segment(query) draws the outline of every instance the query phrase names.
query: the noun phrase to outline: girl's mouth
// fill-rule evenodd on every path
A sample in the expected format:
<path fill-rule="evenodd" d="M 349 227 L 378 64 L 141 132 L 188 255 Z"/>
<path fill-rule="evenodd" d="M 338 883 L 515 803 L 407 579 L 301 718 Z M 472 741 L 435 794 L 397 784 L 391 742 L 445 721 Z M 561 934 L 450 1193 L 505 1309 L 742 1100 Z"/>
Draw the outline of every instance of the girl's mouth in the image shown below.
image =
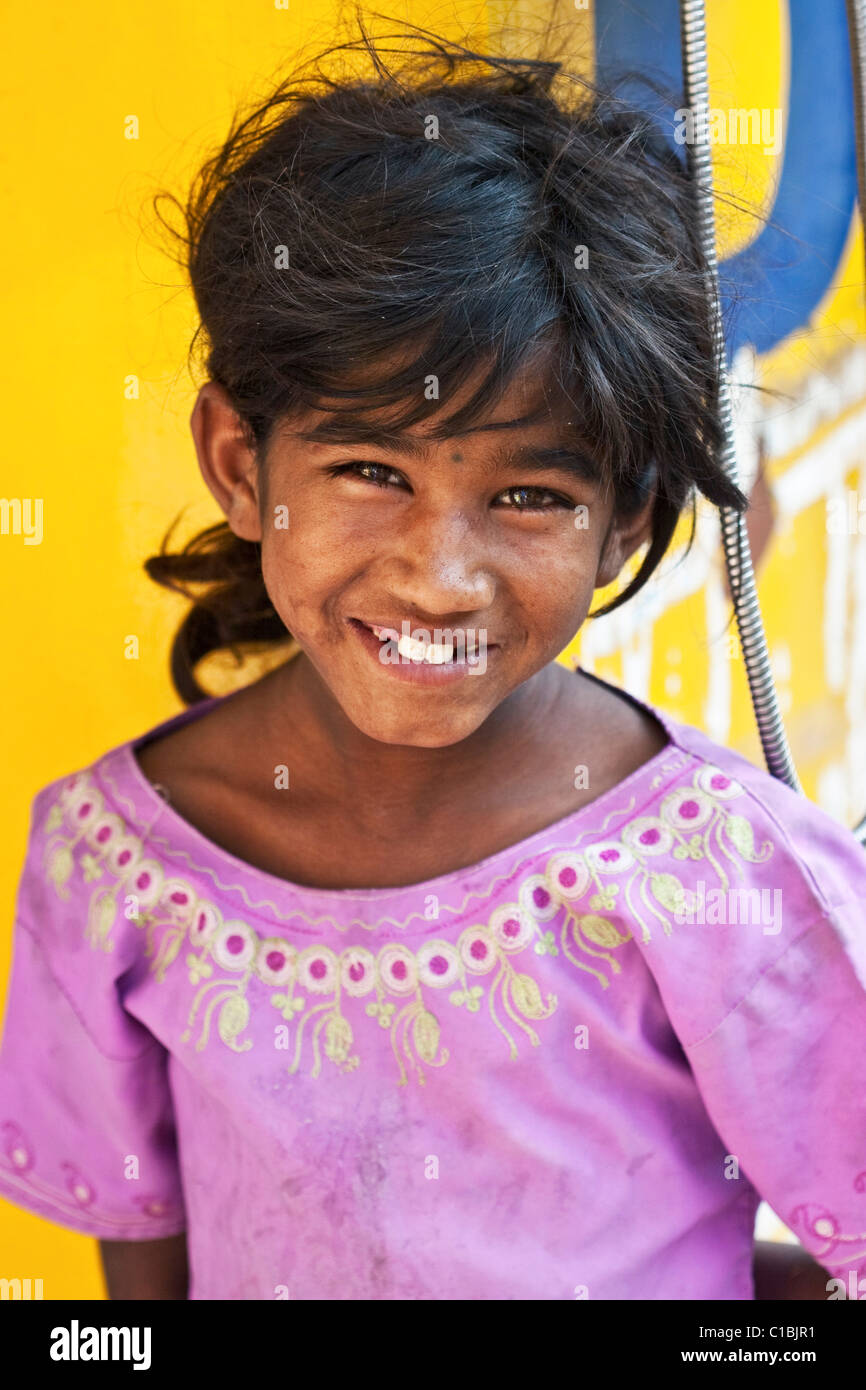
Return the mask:
<path fill-rule="evenodd" d="M 419 684 L 442 684 L 461 679 L 470 674 L 482 674 L 486 669 L 488 652 L 500 650 L 497 644 L 488 644 L 484 636 L 472 630 L 435 630 L 429 634 L 433 640 L 418 639 L 405 631 L 401 633 L 393 626 L 349 618 L 347 623 L 358 635 L 362 644 L 375 660 L 380 670 L 397 678 Z"/>

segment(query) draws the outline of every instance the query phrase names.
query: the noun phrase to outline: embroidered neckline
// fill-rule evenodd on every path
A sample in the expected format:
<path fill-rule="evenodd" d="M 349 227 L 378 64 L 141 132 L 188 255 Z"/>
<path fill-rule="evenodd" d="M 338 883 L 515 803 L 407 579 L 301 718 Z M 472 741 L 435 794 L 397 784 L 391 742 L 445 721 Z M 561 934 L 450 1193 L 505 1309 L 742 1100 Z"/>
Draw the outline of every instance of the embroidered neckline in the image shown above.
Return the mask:
<path fill-rule="evenodd" d="M 315 898 L 339 907 L 354 899 L 363 905 L 399 898 L 401 894 L 442 896 L 460 877 L 477 878 L 494 871 L 507 856 L 512 856 L 512 873 L 519 863 L 544 852 L 544 839 L 570 838 L 585 819 L 592 822 L 586 833 L 596 830 L 601 816 L 606 827 L 615 811 L 614 803 L 635 784 L 648 778 L 652 787 L 659 785 L 652 777 L 659 772 L 678 773 L 690 763 L 702 761 L 679 744 L 673 722 L 662 712 L 629 694 L 627 698 L 652 715 L 664 729 L 669 741 L 660 751 L 593 801 L 472 864 L 410 884 L 381 887 L 335 889 L 302 884 L 262 870 L 218 845 L 172 807 L 145 775 L 134 754 L 137 747 L 155 735 L 186 722 L 204 710 L 204 703 L 182 712 L 116 748 L 95 763 L 93 769 L 118 807 L 124 801 L 133 814 L 129 818 L 141 826 L 147 825 L 151 841 L 162 853 L 186 860 L 190 869 L 208 875 L 218 886 L 241 892 L 249 908 L 254 909 L 242 884 L 220 884 L 215 869 L 235 876 L 242 874 L 261 883 L 272 895 Z M 111 770 L 112 760 L 116 760 L 119 779 L 134 789 L 135 797 L 123 795 Z M 169 837 L 154 836 L 153 830 L 157 822 L 169 832 Z M 194 856 L 206 854 L 213 868 L 196 863 Z M 272 900 L 261 904 L 278 917 L 282 916 Z M 210 697 L 209 707 L 233 696 Z M 592 679 L 617 691 L 616 687 L 592 675 Z"/>
<path fill-rule="evenodd" d="M 727 804 L 745 795 L 745 787 L 709 763 L 670 789 L 656 776 L 657 815 L 644 805 L 618 831 L 584 845 L 562 845 L 523 876 L 514 900 L 472 909 L 479 919 L 448 940 L 435 924 L 418 947 L 388 939 L 374 951 L 357 942 L 335 950 L 299 909 L 292 928 L 299 943 L 261 932 L 241 917 L 226 918 L 217 903 L 148 854 L 148 846 L 106 802 L 89 769 L 64 781 L 45 819 L 44 873 L 61 900 L 70 900 L 69 882 L 77 869 L 89 890 L 82 928 L 90 949 L 113 952 L 118 921 L 128 921 L 145 934 L 144 955 L 157 982 L 183 957 L 191 984 L 198 987 L 180 1040 L 205 1048 L 215 1010 L 217 1036 L 233 1053 L 252 1049 L 254 1039 L 243 1036 L 265 988 L 284 1021 L 285 1047 L 295 1044 L 290 1074 L 297 1072 L 305 1039 L 311 1039 L 314 1078 L 321 1073 L 323 1040 L 325 1056 L 344 1073 L 360 1065 L 360 1054 L 351 1052 L 361 999 L 370 996 L 362 1013 L 388 1031 L 402 1086 L 407 1082 L 406 1060 L 424 1084 L 423 1066 L 442 1067 L 450 1054 L 440 1043 L 441 1023 L 422 990 L 449 990 L 448 1001 L 469 1014 L 479 1012 L 485 992 L 479 978 L 490 974 L 486 1011 L 516 1060 L 515 1030 L 522 1029 L 535 1047 L 541 1040 L 530 1022 L 549 1018 L 557 1009 L 557 995 L 543 995 L 538 981 L 511 961 L 531 946 L 535 955 L 559 957 L 606 988 L 623 967 L 613 954 L 633 939 L 632 924 L 639 926 L 643 944 L 653 940 L 650 924 L 672 936 L 672 917 L 695 900 L 692 888 L 658 861 L 669 856 L 686 868 L 690 860 L 708 864 L 726 889 L 730 874 L 742 875 L 742 862 L 763 863 L 775 851 L 772 840 L 756 845 L 753 825 Z M 343 935 L 357 923 L 337 924 Z"/>
<path fill-rule="evenodd" d="M 154 790 L 154 797 L 160 804 L 151 820 L 142 824 L 141 844 L 150 844 L 161 858 L 183 862 L 184 872 L 209 880 L 221 893 L 239 895 L 246 909 L 267 921 L 297 923 L 299 917 L 314 927 L 329 926 L 343 933 L 354 925 L 371 932 L 381 927 L 405 928 L 413 919 L 423 922 L 431 919 L 423 910 L 414 910 L 400 916 L 382 914 L 371 924 L 364 909 L 380 901 L 395 906 L 400 898 L 437 901 L 437 910 L 446 911 L 455 919 L 466 913 L 472 900 L 488 898 L 495 887 L 515 880 L 525 865 L 563 848 L 575 847 L 588 838 L 605 838 L 615 818 L 629 819 L 657 797 L 659 788 L 666 780 L 674 787 L 690 763 L 704 766 L 690 754 L 666 748 L 594 802 L 475 863 L 420 882 L 383 888 L 351 889 L 328 889 L 295 883 L 260 870 L 215 845 L 175 812 L 170 824 L 184 826 L 192 843 L 199 842 L 218 863 L 216 868 L 193 858 L 188 849 L 153 831 L 169 808 Z M 610 808 L 603 820 L 595 820 L 579 833 L 571 833 L 574 823 L 627 787 L 628 783 L 651 770 L 665 754 L 669 755 L 639 803 L 634 795 L 625 804 Z M 99 762 L 92 770 L 98 773 L 102 797 L 122 811 L 123 801 L 134 814 L 125 817 L 136 825 L 142 821 L 132 800 L 122 795 L 108 767 Z M 283 906 L 273 899 L 252 900 L 243 882 L 222 880 L 217 869 L 245 875 L 252 881 L 261 880 L 283 901 Z M 327 912 L 312 914 L 299 910 L 299 903 L 345 906 L 357 900 L 360 914 L 344 922 Z M 478 887 L 469 886 L 458 905 L 446 901 L 446 894 L 460 878 L 480 883 Z M 511 854 L 501 873 L 491 872 Z"/>

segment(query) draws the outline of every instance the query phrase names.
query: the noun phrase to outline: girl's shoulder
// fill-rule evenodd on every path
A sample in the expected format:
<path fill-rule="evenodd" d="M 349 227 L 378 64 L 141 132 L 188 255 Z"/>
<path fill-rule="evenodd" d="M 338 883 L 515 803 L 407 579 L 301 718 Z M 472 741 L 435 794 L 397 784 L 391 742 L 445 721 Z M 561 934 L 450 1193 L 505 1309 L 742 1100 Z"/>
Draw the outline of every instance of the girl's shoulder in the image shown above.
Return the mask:
<path fill-rule="evenodd" d="M 780 887 L 799 881 L 817 913 L 830 911 L 835 906 L 856 897 L 866 903 L 866 850 L 849 827 L 809 798 L 736 751 L 714 741 L 701 730 L 657 711 L 667 728 L 673 744 L 691 759 L 696 790 L 707 790 L 735 833 L 742 836 L 755 864 L 762 862 L 759 840 L 772 841 L 772 856 Z"/>
<path fill-rule="evenodd" d="M 740 754 L 658 710 L 671 738 L 671 758 L 650 786 L 654 794 L 623 831 L 629 862 L 635 864 L 639 890 L 628 884 L 629 901 L 635 905 L 633 937 L 655 979 L 681 1043 L 688 1048 L 713 1035 L 727 1018 L 732 1028 L 759 996 L 780 1025 L 794 1019 L 800 1002 L 824 972 L 833 972 L 859 1000 L 866 989 L 866 852 L 852 831 L 810 800 Z"/>
<path fill-rule="evenodd" d="M 152 738 L 186 724 L 202 711 L 196 705 L 102 752 L 90 761 L 46 783 L 33 794 L 29 807 L 25 854 L 18 881 L 15 908 L 16 920 L 37 940 L 58 974 L 68 967 L 73 975 L 79 950 L 88 944 L 109 959 L 114 976 L 131 963 L 137 952 L 134 932 L 121 931 L 116 924 L 124 919 L 130 926 L 135 917 L 124 910 L 130 897 L 144 904 L 171 890 L 172 874 L 156 832 L 165 804 L 158 786 L 151 785 L 138 770 L 134 749 Z"/>
<path fill-rule="evenodd" d="M 696 854 L 711 833 L 724 836 L 739 862 L 722 879 L 744 887 L 752 879 L 766 879 L 766 870 L 791 901 L 797 896 L 797 916 L 821 914 L 854 897 L 866 901 L 866 851 L 851 829 L 803 794 L 797 792 L 740 753 L 710 738 L 699 728 L 677 720 L 664 709 L 623 691 L 616 691 L 653 716 L 668 737 L 670 756 L 648 784 L 655 797 L 642 814 L 658 813 L 665 825 L 686 840 L 675 848 L 676 856 Z"/>

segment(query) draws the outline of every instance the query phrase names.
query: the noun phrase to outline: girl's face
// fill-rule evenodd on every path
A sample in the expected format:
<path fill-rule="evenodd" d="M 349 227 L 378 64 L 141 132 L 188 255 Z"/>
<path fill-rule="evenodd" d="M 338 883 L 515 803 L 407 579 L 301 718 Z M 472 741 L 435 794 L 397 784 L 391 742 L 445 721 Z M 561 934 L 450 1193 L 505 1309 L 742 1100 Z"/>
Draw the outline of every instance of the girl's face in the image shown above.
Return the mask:
<path fill-rule="evenodd" d="M 569 453 L 566 406 L 543 407 L 532 425 L 510 423 L 539 409 L 538 392 L 521 376 L 479 426 L 459 437 L 433 441 L 422 425 L 390 443 L 343 444 L 327 441 L 327 428 L 345 417 L 314 410 L 276 431 L 261 468 L 238 438 L 237 421 L 220 386 L 203 386 L 191 420 L 202 470 L 236 534 L 261 543 L 263 578 L 273 606 L 350 722 L 371 739 L 390 744 L 435 747 L 451 745 L 469 737 L 512 692 L 555 659 L 583 624 L 596 588 L 610 583 L 648 532 L 651 503 L 624 527 L 613 524 L 611 499 L 592 478 L 592 465 L 579 451 Z M 387 427 L 382 411 L 365 412 L 365 420 Z M 448 416 L 462 400 L 449 402 Z"/>

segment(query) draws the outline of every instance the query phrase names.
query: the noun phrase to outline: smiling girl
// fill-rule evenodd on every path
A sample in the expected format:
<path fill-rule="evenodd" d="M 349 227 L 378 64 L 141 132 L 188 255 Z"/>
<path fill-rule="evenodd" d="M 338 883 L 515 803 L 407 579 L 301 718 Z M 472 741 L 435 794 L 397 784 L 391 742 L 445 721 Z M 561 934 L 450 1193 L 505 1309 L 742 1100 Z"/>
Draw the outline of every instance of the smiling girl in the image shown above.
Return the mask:
<path fill-rule="evenodd" d="M 205 1299 L 751 1299 L 755 1207 L 764 1196 L 832 1276 L 866 1273 L 866 860 L 856 838 L 806 799 L 701 733 L 558 658 L 590 615 L 594 597 L 646 545 L 640 568 L 603 612 L 630 600 L 655 570 L 696 492 L 718 507 L 748 505 L 722 468 L 710 316 L 685 171 L 648 118 L 578 85 L 553 98 L 557 64 L 481 57 L 439 42 L 396 74 L 379 57 L 375 80 L 291 79 L 241 122 L 198 177 L 186 208 L 188 265 L 208 357 L 190 422 L 198 463 L 226 521 L 146 565 L 152 578 L 192 599 L 170 658 L 175 687 L 188 708 L 39 791 L 33 803 L 0 1068 L 0 1191 L 13 1202 L 101 1240 L 113 1295 Z M 209 698 L 195 675 L 203 657 L 245 644 L 270 644 L 283 659 L 241 691 Z M 699 910 L 711 891 L 752 902 L 780 893 L 781 920 Z"/>

